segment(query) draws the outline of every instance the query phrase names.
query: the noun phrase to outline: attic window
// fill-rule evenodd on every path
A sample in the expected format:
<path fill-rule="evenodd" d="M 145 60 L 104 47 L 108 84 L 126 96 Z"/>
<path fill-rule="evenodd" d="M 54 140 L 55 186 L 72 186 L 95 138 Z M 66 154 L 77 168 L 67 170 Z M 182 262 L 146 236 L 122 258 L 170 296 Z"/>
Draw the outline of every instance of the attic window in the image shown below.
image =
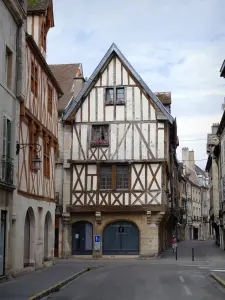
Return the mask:
<path fill-rule="evenodd" d="M 108 105 L 115 105 L 113 104 L 120 105 L 124 105 L 125 103 L 125 96 L 124 87 L 118 87 L 114 88 L 109 87 L 111 88 L 106 88 L 105 97 L 105 104 Z"/>

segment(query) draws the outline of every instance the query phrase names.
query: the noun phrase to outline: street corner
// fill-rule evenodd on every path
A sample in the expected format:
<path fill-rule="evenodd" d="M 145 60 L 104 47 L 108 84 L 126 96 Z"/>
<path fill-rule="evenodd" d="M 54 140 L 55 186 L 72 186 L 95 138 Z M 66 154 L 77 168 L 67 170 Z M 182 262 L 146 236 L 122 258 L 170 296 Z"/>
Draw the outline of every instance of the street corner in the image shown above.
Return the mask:
<path fill-rule="evenodd" d="M 29 298 L 29 300 L 36 300 L 41 299 L 59 291 L 62 287 L 71 282 L 82 275 L 92 270 L 97 269 L 92 267 L 89 267 L 91 266 L 87 267 L 69 277 L 46 289 L 41 291 L 34 295 Z"/>
<path fill-rule="evenodd" d="M 211 272 L 210 275 L 213 279 L 217 281 L 221 286 L 225 288 L 225 273 L 219 273 L 219 271 L 216 275 L 215 272 Z"/>

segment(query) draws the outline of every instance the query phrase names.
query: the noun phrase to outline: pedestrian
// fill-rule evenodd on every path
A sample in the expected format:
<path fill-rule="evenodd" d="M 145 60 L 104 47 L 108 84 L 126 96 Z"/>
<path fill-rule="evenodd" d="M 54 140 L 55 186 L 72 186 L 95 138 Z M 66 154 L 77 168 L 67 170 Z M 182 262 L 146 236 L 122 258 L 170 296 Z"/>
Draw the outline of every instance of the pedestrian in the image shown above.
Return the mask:
<path fill-rule="evenodd" d="M 174 234 L 172 237 L 171 245 L 172 243 L 172 249 L 174 253 L 177 247 L 177 240 Z"/>

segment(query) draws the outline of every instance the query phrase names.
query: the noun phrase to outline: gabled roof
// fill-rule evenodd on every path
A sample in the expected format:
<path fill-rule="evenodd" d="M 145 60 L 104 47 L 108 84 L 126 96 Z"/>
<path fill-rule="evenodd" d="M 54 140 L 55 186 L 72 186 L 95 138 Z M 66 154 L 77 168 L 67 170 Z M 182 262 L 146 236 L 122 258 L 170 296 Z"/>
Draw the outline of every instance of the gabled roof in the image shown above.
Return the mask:
<path fill-rule="evenodd" d="M 189 179 L 194 185 L 195 183 L 195 185 L 200 187 L 200 184 L 199 179 L 195 170 L 188 167 L 186 167 L 186 169 L 187 173 L 188 173 L 190 174 Z"/>
<path fill-rule="evenodd" d="M 171 124 L 175 121 L 169 112 L 159 100 L 158 98 L 151 90 L 136 71 L 134 69 L 121 52 L 117 47 L 115 43 L 113 43 L 92 74 L 81 91 L 79 93 L 76 98 L 75 97 L 67 107 L 64 112 L 62 119 L 64 121 L 68 118 L 74 109 L 80 102 L 85 95 L 89 92 L 95 83 L 95 80 L 98 75 L 102 69 L 109 61 L 111 57 L 115 54 L 117 55 L 130 72 L 133 76 L 139 83 L 142 87 L 149 95 L 153 101 L 165 116 Z"/>
<path fill-rule="evenodd" d="M 83 86 L 83 77 L 78 80 L 80 81 L 76 83 L 78 84 L 74 84 L 74 81 L 75 77 L 76 78 L 78 70 L 82 67 L 80 63 L 76 63 L 74 64 L 63 64 L 49 65 L 49 66 L 57 81 L 62 89 L 64 93 L 64 94 L 60 99 L 58 108 L 59 112 L 63 111 L 73 96 L 75 98 L 80 91 Z M 73 90 L 73 85 L 74 85 L 74 89 Z"/>
<path fill-rule="evenodd" d="M 195 165 L 195 170 L 198 176 L 199 175 L 206 176 L 206 172 L 199 167 L 200 166 Z"/>

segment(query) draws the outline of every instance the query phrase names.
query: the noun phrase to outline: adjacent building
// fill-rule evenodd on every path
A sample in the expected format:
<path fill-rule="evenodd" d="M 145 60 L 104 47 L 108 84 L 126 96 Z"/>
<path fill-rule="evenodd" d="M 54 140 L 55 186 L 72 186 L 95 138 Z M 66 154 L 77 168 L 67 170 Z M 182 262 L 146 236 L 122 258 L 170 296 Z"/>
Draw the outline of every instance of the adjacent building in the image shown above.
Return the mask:
<path fill-rule="evenodd" d="M 63 64 L 51 65 L 49 66 L 51 70 L 61 87 L 63 91 L 64 95 L 59 99 L 58 108 L 58 133 L 59 147 L 56 159 L 56 204 L 55 227 L 55 239 L 54 254 L 56 257 L 60 256 L 64 257 L 64 245 L 62 242 L 64 234 L 64 225 L 62 216 L 63 210 L 63 198 L 64 192 L 67 193 L 66 189 L 71 187 L 64 187 L 64 175 L 67 175 L 64 171 L 64 149 L 70 141 L 70 137 L 66 135 L 66 129 L 65 125 L 62 121 L 62 114 L 65 109 L 72 99 L 77 96 L 77 95 L 83 87 L 85 82 L 83 75 L 82 64 L 78 63 L 76 64 Z M 65 212 L 65 206 L 64 209 Z"/>
<path fill-rule="evenodd" d="M 209 238 L 209 194 L 208 177 L 207 173 L 203 171 L 200 167 L 195 164 L 194 151 L 190 151 L 186 146 L 182 150 L 182 160 L 184 168 L 185 178 L 184 180 L 186 184 L 185 192 L 186 200 L 186 214 L 187 218 L 186 229 L 186 239 L 195 239 L 204 240 Z"/>
<path fill-rule="evenodd" d="M 28 4 L 27 11 L 26 42 L 26 90 L 25 99 L 20 105 L 19 135 L 16 150 L 18 161 L 18 172 L 17 189 L 14 196 L 12 218 L 12 225 L 11 242 L 13 246 L 12 253 L 12 273 L 15 274 L 43 267 L 43 265 L 51 265 L 54 255 L 53 251 L 54 247 L 55 201 L 55 163 L 58 146 L 58 99 L 63 93 L 59 85 L 46 62 L 46 45 L 48 30 L 54 26 L 53 4 L 51 0 L 41 0 L 35 5 Z"/>
<path fill-rule="evenodd" d="M 76 72 L 76 68 L 72 66 L 74 81 L 71 77 L 68 92 L 80 76 L 83 87 L 75 97 L 69 92 L 67 103 L 61 118 L 61 138 L 59 152 L 61 164 L 56 178 L 62 206 L 61 220 L 59 228 L 59 255 L 65 257 L 72 255 L 91 255 L 95 256 L 124 254 L 149 256 L 156 255 L 164 249 L 171 237 L 173 228 L 171 217 L 171 211 L 176 209 L 177 197 L 176 148 L 178 144 L 176 124 L 176 120 L 170 115 L 171 94 L 160 93 L 159 98 L 151 91 L 114 43 L 109 49 L 93 73 L 87 81 L 83 80 L 82 69 Z M 57 67 L 51 66 L 57 78 Z M 158 99 L 165 96 L 165 105 Z"/>
<path fill-rule="evenodd" d="M 220 141 L 217 135 L 219 125 L 220 124 L 216 123 L 211 126 L 211 133 L 207 137 L 207 150 L 208 158 L 206 166 L 206 171 L 209 175 L 209 186 L 210 208 L 209 212 L 210 222 L 210 226 L 213 230 L 214 239 L 217 245 L 220 245 L 220 235 L 219 231 L 220 221 L 219 215 L 220 207 L 220 184 L 219 167 L 220 163 L 219 159 L 220 155 Z"/>
<path fill-rule="evenodd" d="M 22 1 L 8 0 L 4 0 L 0 2 L 0 60 L 0 147 L 0 277 L 9 274 L 12 267 L 12 256 L 13 246 L 10 241 L 12 235 L 13 205 L 13 197 L 17 182 L 17 172 L 16 141 L 18 136 L 19 114 L 20 105 L 25 99 L 25 31 L 26 5 Z"/>

